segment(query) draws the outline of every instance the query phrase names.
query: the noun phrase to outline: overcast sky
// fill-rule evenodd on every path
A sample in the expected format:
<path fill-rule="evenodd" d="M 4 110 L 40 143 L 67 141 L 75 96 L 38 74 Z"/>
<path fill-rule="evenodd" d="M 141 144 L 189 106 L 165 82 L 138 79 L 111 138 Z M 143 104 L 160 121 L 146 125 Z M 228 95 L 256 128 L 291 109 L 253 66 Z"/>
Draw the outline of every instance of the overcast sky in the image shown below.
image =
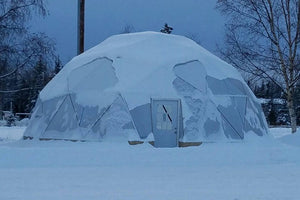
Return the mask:
<path fill-rule="evenodd" d="M 135 31 L 159 31 L 163 26 L 165 22 L 174 28 L 174 34 L 198 37 L 202 46 L 211 51 L 215 51 L 217 43 L 222 43 L 224 32 L 224 21 L 222 17 L 215 8 L 216 0 L 86 0 L 85 31 L 85 49 L 88 49 L 98 44 L 111 35 L 118 34 L 123 30 L 126 25 L 133 26 Z M 70 59 L 76 55 L 77 41 L 77 0 L 48 0 L 47 7 L 49 11 L 49 15 L 44 19 L 33 19 L 32 31 L 43 32 L 55 40 L 57 51 L 64 63 L 68 62 Z"/>

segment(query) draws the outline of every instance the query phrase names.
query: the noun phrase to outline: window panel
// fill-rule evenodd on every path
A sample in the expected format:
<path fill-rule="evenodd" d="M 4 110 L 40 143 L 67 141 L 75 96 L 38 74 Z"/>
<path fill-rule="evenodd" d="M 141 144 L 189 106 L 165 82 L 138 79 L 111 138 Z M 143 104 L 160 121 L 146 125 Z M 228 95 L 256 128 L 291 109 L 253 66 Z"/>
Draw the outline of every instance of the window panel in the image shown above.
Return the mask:
<path fill-rule="evenodd" d="M 156 128 L 159 130 L 171 130 L 172 128 L 172 106 L 168 105 L 158 105 L 157 108 L 156 124 Z"/>

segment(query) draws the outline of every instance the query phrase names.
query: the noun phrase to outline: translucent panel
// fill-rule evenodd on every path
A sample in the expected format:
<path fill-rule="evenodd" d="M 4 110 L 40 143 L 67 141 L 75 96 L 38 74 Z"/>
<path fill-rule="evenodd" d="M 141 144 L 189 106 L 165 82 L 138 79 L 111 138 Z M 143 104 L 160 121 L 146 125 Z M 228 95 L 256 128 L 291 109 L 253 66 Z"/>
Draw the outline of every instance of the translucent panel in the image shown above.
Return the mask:
<path fill-rule="evenodd" d="M 240 81 L 235 79 L 229 78 L 225 79 L 224 80 L 224 81 L 227 87 L 230 88 L 230 94 L 235 95 L 245 95 L 246 93 L 244 86 L 244 84 Z"/>
<path fill-rule="evenodd" d="M 97 118 L 95 118 L 92 122 L 91 120 L 90 128 L 85 130 L 85 133 L 83 137 L 86 140 L 94 140 L 98 141 L 102 139 L 105 133 L 106 132 L 101 129 L 101 118 L 109 108 L 110 106 L 102 108 Z"/>
<path fill-rule="evenodd" d="M 31 117 L 36 118 L 38 118 L 42 116 L 43 112 L 43 105 L 41 100 L 39 99 L 41 98 L 38 98 L 32 111 L 32 113 Z"/>
<path fill-rule="evenodd" d="M 57 97 L 47 101 L 43 102 L 41 101 L 37 101 L 35 111 L 31 119 L 31 122 L 27 128 L 23 136 L 27 136 L 35 138 L 39 138 L 45 131 L 52 118 L 58 110 L 64 100 L 65 100 L 66 96 L 60 96 L 62 97 Z"/>
<path fill-rule="evenodd" d="M 203 134 L 205 134 L 202 130 L 202 121 L 206 120 L 205 112 L 207 107 L 207 105 L 205 102 L 205 98 L 201 92 L 194 87 L 189 83 L 185 81 L 180 78 L 176 78 L 173 82 L 174 88 L 175 88 L 179 95 L 183 97 L 184 101 L 183 101 L 186 106 L 186 107 L 181 108 L 183 109 L 183 116 L 185 112 L 186 113 L 190 112 L 191 114 L 190 116 L 185 118 L 184 120 L 184 124 L 182 124 L 180 128 L 183 128 L 179 131 L 183 134 L 184 131 L 184 139 L 190 141 L 195 141 L 203 139 Z M 195 96 L 197 97 L 199 98 L 195 98 Z M 209 112 L 212 113 L 214 112 Z"/>
<path fill-rule="evenodd" d="M 260 104 L 256 102 L 254 104 L 258 111 L 258 117 L 262 128 L 264 129 L 263 134 L 267 133 L 268 127 L 266 122 L 266 118 L 262 109 L 261 104 Z"/>
<path fill-rule="evenodd" d="M 248 99 L 248 97 L 232 97 L 233 101 L 234 100 L 236 107 L 237 110 L 239 115 L 242 120 L 243 124 L 242 122 L 243 125 L 245 120 L 246 104 Z"/>
<path fill-rule="evenodd" d="M 44 133 L 41 137 L 43 138 L 64 139 L 81 139 L 81 135 L 77 128 L 78 128 L 78 122 L 76 118 L 76 114 L 73 107 L 71 100 L 69 96 L 67 96 L 64 101 L 55 114 L 48 125 L 48 126 Z"/>
<path fill-rule="evenodd" d="M 121 128 L 126 129 L 135 129 L 134 126 L 133 122 L 130 122 L 126 124 Z"/>
<path fill-rule="evenodd" d="M 220 125 L 221 125 L 219 121 L 210 119 L 207 119 L 205 123 L 204 124 L 205 133 L 205 137 L 210 137 L 210 135 L 213 135 L 218 133 L 221 127 Z"/>
<path fill-rule="evenodd" d="M 79 126 L 81 127 L 88 128 L 86 127 L 91 126 L 102 113 L 103 112 L 103 108 L 99 110 L 97 106 L 93 107 L 87 106 L 83 108 L 81 114 L 80 112 L 79 121 Z M 100 110 L 100 114 L 99 112 Z"/>
<path fill-rule="evenodd" d="M 83 110 L 84 110 L 84 106 L 77 103 L 76 100 L 76 94 L 72 93 L 74 94 L 69 94 L 69 96 L 71 99 L 73 107 L 76 113 L 76 118 L 77 116 L 78 123 L 80 123 L 80 119 L 82 118 Z"/>
<path fill-rule="evenodd" d="M 151 118 L 150 103 L 149 103 L 137 107 L 129 111 L 134 121 L 134 123 L 139 134 L 142 139 L 146 138 L 152 131 L 151 122 Z"/>
<path fill-rule="evenodd" d="M 168 105 L 164 105 L 162 104 L 157 106 L 156 121 L 156 128 L 160 130 L 171 130 L 172 128 L 172 117 L 171 119 L 172 113 L 172 106 Z"/>
<path fill-rule="evenodd" d="M 225 81 L 219 80 L 215 78 L 208 76 L 207 77 L 208 88 L 214 93 L 212 94 L 218 95 L 222 95 L 226 94 L 226 95 L 230 94 L 230 90 L 225 83 Z"/>
<path fill-rule="evenodd" d="M 257 135 L 262 136 L 262 135 L 267 133 L 267 130 L 266 123 L 263 118 L 264 116 L 263 112 L 261 108 L 260 104 L 259 104 L 255 102 L 248 98 L 246 111 L 245 118 L 245 131 L 252 131 L 256 133 Z"/>
<path fill-rule="evenodd" d="M 128 135 L 125 134 L 123 127 L 127 124 L 132 121 L 127 106 L 122 97 L 118 97 L 113 103 L 113 104 L 106 109 L 90 130 L 89 134 L 86 138 L 90 140 L 91 139 L 95 138 L 95 136 L 100 136 L 99 140 L 100 139 L 104 139 L 115 138 L 116 136 L 120 139 L 128 140 Z"/>
<path fill-rule="evenodd" d="M 242 139 L 244 136 L 244 130 L 243 132 L 244 127 L 244 123 L 245 119 L 244 119 L 246 107 L 246 97 L 238 97 L 230 96 L 231 104 L 226 107 L 220 105 L 218 108 L 219 112 L 222 114 L 223 121 L 224 119 L 226 130 L 234 129 L 230 132 L 225 130 L 225 133 L 227 137 L 237 139 Z"/>
<path fill-rule="evenodd" d="M 112 66 L 112 61 L 108 59 L 104 58 L 100 59 L 98 59 L 94 61 L 93 62 L 78 68 L 71 72 L 68 82 L 69 86 L 69 90 L 72 92 L 88 91 L 89 90 L 97 91 L 101 92 L 110 87 L 114 86 L 117 82 L 117 78 L 115 74 L 114 68 Z"/>
<path fill-rule="evenodd" d="M 223 125 L 223 130 L 226 137 L 229 138 L 239 140 L 244 138 L 244 134 L 242 133 L 238 133 L 236 129 L 227 121 L 224 119 L 222 123 Z"/>
<path fill-rule="evenodd" d="M 103 128 L 103 116 L 108 112 L 112 105 L 110 105 L 99 109 L 95 109 L 92 117 L 88 115 L 88 111 L 85 112 L 87 115 L 80 120 L 88 122 L 84 127 L 83 125 L 85 124 L 83 123 L 79 126 L 82 127 L 86 128 L 81 130 L 85 131 L 84 132 L 83 137 L 85 140 L 101 140 L 105 134 L 106 132 L 105 128 Z M 88 109 L 86 109 L 90 111 L 92 110 Z M 96 111 L 96 116 L 95 114 Z"/>
<path fill-rule="evenodd" d="M 46 124 L 47 122 L 47 125 L 58 110 L 63 102 L 68 97 L 66 96 L 59 96 L 61 97 L 57 97 L 50 100 L 44 101 L 42 105 L 43 105 L 42 111 L 43 109 L 43 116 Z"/>
<path fill-rule="evenodd" d="M 208 76 L 207 77 L 208 88 L 216 95 L 245 95 L 247 94 L 244 87 L 243 83 L 240 81 L 235 79 L 229 78 L 221 80 Z"/>
<path fill-rule="evenodd" d="M 97 121 L 114 101 L 113 96 L 114 98 L 114 94 L 108 96 L 110 97 L 106 99 L 107 95 L 94 95 L 92 100 L 88 99 L 89 101 L 87 102 L 97 102 L 98 104 L 99 105 L 91 106 L 85 106 L 77 102 L 77 94 L 73 94 L 71 95 L 70 95 L 74 109 L 75 110 L 79 128 L 78 131 L 82 132 L 82 139 L 87 140 L 85 139 L 89 138 L 89 140 L 99 140 L 99 135 L 94 135 L 93 137 L 93 133 L 97 134 L 101 134 L 100 133 L 99 131 L 94 131 L 94 132 L 90 130 L 97 122 Z M 102 100 L 105 99 L 105 101 Z"/>
<path fill-rule="evenodd" d="M 26 129 L 24 133 L 24 137 L 27 138 L 27 137 L 32 138 L 37 138 L 39 137 L 38 133 L 39 134 L 45 130 L 47 126 L 47 124 L 45 124 L 43 119 L 43 115 L 42 110 L 43 112 L 43 106 L 41 102 L 42 101 L 37 101 L 36 105 L 35 106 L 34 111 L 32 115 L 30 120 L 31 122 Z"/>
<path fill-rule="evenodd" d="M 207 83 L 206 82 L 206 71 L 203 65 L 198 61 L 194 61 L 183 64 L 177 65 L 174 67 L 174 71 L 176 75 L 193 86 L 201 91 L 205 92 L 206 90 Z"/>

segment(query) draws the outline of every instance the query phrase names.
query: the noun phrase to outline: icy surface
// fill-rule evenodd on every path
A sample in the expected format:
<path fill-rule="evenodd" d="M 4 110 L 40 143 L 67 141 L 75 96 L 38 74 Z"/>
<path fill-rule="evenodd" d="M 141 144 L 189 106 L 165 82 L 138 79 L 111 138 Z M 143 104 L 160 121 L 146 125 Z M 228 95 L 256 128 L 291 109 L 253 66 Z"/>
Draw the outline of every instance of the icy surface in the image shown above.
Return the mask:
<path fill-rule="evenodd" d="M 300 148 L 281 144 L 278 140 L 254 137 L 250 141 L 235 143 L 222 142 L 216 143 L 207 143 L 198 147 L 163 149 L 157 149 L 148 144 L 130 146 L 126 143 L 113 141 L 99 142 L 77 142 L 49 141 L 45 142 L 31 141 L 0 141 L 0 199 L 7 199 L 22 200 L 26 199 L 61 200 L 87 199 L 91 200 L 104 199 L 123 200 L 158 199 L 171 200 L 175 199 L 238 200 L 251 200 L 255 199 L 272 200 L 298 200 L 300 195 Z M 0 127 L 0 138 L 8 134 L 10 138 L 19 138 L 21 128 L 12 128 Z M 289 133 L 290 129 L 282 129 L 278 130 L 270 129 L 278 137 Z"/>

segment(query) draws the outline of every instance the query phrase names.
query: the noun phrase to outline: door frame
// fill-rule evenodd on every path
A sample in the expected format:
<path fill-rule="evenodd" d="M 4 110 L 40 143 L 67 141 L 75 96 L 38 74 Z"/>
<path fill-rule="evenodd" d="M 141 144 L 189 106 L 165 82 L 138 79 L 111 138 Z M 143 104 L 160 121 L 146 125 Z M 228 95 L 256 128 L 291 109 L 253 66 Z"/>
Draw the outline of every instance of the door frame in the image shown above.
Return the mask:
<path fill-rule="evenodd" d="M 180 121 L 181 121 L 180 118 L 180 111 L 181 103 L 181 99 L 177 98 L 152 98 L 151 96 L 150 101 L 151 118 L 151 130 L 154 135 L 153 128 L 153 108 L 152 110 L 153 102 L 156 101 L 176 101 L 177 103 L 177 120 L 176 137 L 176 145 L 178 148 L 179 144 L 179 137 Z"/>

